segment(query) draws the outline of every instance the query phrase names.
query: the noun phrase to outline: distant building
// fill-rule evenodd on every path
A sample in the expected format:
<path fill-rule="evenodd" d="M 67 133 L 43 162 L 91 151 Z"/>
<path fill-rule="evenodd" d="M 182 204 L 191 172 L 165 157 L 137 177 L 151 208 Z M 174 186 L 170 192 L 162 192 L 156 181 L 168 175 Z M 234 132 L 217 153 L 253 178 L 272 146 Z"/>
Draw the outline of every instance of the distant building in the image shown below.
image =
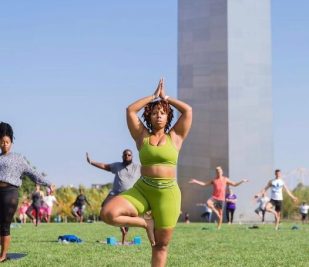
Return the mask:
<path fill-rule="evenodd" d="M 238 197 L 237 209 L 235 216 L 236 220 L 249 220 L 254 217 L 253 210 L 256 204 L 252 201 L 254 193 L 259 191 L 273 175 L 272 99 L 271 68 L 271 1 L 267 0 L 178 0 L 178 97 L 193 106 L 193 123 L 191 131 L 180 153 L 178 169 L 178 180 L 182 193 L 182 210 L 188 211 L 191 220 L 200 220 L 200 211 L 194 204 L 205 202 L 210 195 L 210 189 L 188 184 L 189 177 L 195 177 L 204 180 L 214 177 L 215 173 L 215 167 L 219 165 L 223 168 L 225 175 L 236 181 L 247 178 L 251 181 L 234 189 Z"/>
<path fill-rule="evenodd" d="M 92 184 L 91 187 L 93 189 L 101 189 L 105 186 L 107 185 L 105 184 Z"/>

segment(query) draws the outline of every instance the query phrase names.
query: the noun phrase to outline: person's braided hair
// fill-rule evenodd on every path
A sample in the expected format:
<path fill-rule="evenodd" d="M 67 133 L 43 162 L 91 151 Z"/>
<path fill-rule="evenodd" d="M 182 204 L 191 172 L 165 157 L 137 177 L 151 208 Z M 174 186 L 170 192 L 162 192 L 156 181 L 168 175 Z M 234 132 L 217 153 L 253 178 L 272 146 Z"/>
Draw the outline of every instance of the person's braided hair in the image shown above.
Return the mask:
<path fill-rule="evenodd" d="M 168 102 L 162 99 L 163 100 L 160 100 L 148 103 L 145 107 L 143 112 L 142 117 L 143 118 L 147 128 L 151 131 L 153 130 L 151 122 L 151 114 L 153 110 L 156 106 L 159 106 L 163 108 L 164 112 L 166 112 L 167 116 L 167 122 L 165 126 L 165 132 L 167 132 L 171 126 L 171 123 L 174 116 L 173 111 L 173 110 L 169 104 L 168 103 Z"/>
<path fill-rule="evenodd" d="M 0 124 L 0 138 L 4 138 L 2 137 L 7 136 L 11 139 L 11 142 L 13 142 L 14 136 L 13 130 L 11 126 L 8 123 L 2 122 Z"/>

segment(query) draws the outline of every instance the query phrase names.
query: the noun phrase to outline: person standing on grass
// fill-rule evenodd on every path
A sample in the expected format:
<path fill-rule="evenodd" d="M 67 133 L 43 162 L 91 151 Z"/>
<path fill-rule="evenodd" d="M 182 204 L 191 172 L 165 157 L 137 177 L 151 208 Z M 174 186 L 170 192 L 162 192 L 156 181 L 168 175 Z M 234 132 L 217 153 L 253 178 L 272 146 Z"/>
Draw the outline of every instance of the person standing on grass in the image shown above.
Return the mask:
<path fill-rule="evenodd" d="M 29 207 L 26 212 L 27 215 L 36 226 L 38 226 L 39 221 L 40 217 L 40 211 L 41 211 L 44 194 L 43 191 L 40 190 L 40 186 L 41 185 L 37 184 L 36 185 L 35 191 L 31 194 L 32 201 L 31 205 Z M 33 211 L 35 212 L 35 216 L 32 215 Z"/>
<path fill-rule="evenodd" d="M 158 85 L 153 95 L 142 98 L 134 102 L 127 109 L 127 122 L 130 133 L 136 143 L 139 154 L 141 165 L 141 177 L 132 188 L 115 197 L 102 207 L 101 213 L 101 217 L 106 223 L 117 226 L 135 226 L 145 228 L 152 247 L 152 267 L 165 266 L 168 252 L 168 246 L 173 234 L 173 230 L 179 218 L 181 202 L 181 195 L 180 190 L 176 181 L 176 169 L 179 152 L 183 142 L 187 136 L 191 127 L 192 119 L 192 108 L 184 102 L 165 95 L 164 82 L 161 78 Z M 172 129 L 171 124 L 173 117 L 173 110 L 171 106 L 177 109 L 181 114 Z M 138 112 L 144 108 L 143 116 L 146 126 L 142 122 L 138 116 Z M 144 214 L 151 210 L 151 217 Z"/>
<path fill-rule="evenodd" d="M 53 206 L 54 204 L 59 205 L 55 196 L 54 196 L 52 191 L 48 188 L 47 187 L 46 193 L 47 195 L 43 197 L 43 201 L 46 208 L 45 209 L 46 215 L 46 219 L 47 223 L 51 223 L 50 222 Z"/>
<path fill-rule="evenodd" d="M 229 186 L 227 189 L 226 197 L 225 195 L 226 207 L 226 216 L 228 224 L 232 224 L 233 223 L 234 213 L 236 209 L 237 195 L 233 193 L 231 188 Z"/>
<path fill-rule="evenodd" d="M 266 205 L 270 200 L 266 195 L 264 192 L 261 196 L 262 197 L 255 196 L 256 200 L 258 204 L 258 206 L 255 210 L 255 212 L 262 220 L 263 225 L 265 222 Z M 260 211 L 263 214 L 261 215 L 260 216 Z"/>
<path fill-rule="evenodd" d="M 220 229 L 222 224 L 223 216 L 223 211 L 222 211 L 225 199 L 226 190 L 226 186 L 238 186 L 243 183 L 248 182 L 248 180 L 244 179 L 238 182 L 231 181 L 230 179 L 224 176 L 223 177 L 223 172 L 222 168 L 220 166 L 216 167 L 216 177 L 212 179 L 205 182 L 192 178 L 189 182 L 189 183 L 193 184 L 197 184 L 203 186 L 211 186 L 212 184 L 213 189 L 212 196 L 208 199 L 207 204 L 217 216 L 218 220 L 217 229 Z"/>
<path fill-rule="evenodd" d="M 297 197 L 294 196 L 287 187 L 281 177 L 281 172 L 279 169 L 275 170 L 275 179 L 269 181 L 265 187 L 261 192 L 255 195 L 257 197 L 261 196 L 261 195 L 265 194 L 268 189 L 271 189 L 271 197 L 270 201 L 266 204 L 266 211 L 271 213 L 274 214 L 275 218 L 275 229 L 278 230 L 280 221 L 282 205 L 283 197 L 282 190 L 284 189 L 294 202 L 298 201 Z M 275 210 L 272 209 L 275 208 Z"/>
<path fill-rule="evenodd" d="M 43 176 L 33 169 L 23 157 L 19 154 L 12 152 L 12 147 L 14 136 L 12 127 L 8 123 L 0 122 L 0 147 L 1 151 L 0 158 L 0 225 L 1 247 L 0 262 L 3 262 L 7 260 L 7 253 L 11 242 L 10 231 L 10 226 L 18 205 L 18 189 L 21 185 L 23 176 L 27 176 L 37 184 L 54 188 Z"/>
<path fill-rule="evenodd" d="M 72 211 L 72 215 L 76 218 L 78 222 L 82 223 L 83 222 L 83 218 L 86 206 L 86 202 L 90 207 L 91 205 L 88 201 L 85 195 L 84 194 L 82 189 L 79 189 L 79 194 L 76 198 L 75 202 L 71 205 L 73 207 Z"/>
<path fill-rule="evenodd" d="M 201 215 L 201 219 L 202 218 L 206 220 L 206 222 L 210 223 L 211 221 L 212 211 L 208 206 L 206 203 L 197 203 L 196 206 L 199 206 L 204 207 L 205 210 L 204 211 Z"/>
<path fill-rule="evenodd" d="M 26 223 L 27 221 L 27 216 L 26 212 L 29 207 L 29 204 L 27 198 L 25 198 L 20 205 L 19 209 L 18 207 L 19 219 L 21 223 Z"/>
<path fill-rule="evenodd" d="M 307 203 L 305 202 L 304 201 L 300 207 L 300 211 L 302 223 L 304 224 L 308 214 L 309 206 L 309 205 L 305 204 Z"/>
<path fill-rule="evenodd" d="M 125 149 L 122 154 L 122 162 L 116 162 L 109 164 L 98 162 L 91 160 L 87 152 L 86 155 L 87 162 L 91 165 L 103 170 L 111 172 L 115 175 L 113 183 L 113 187 L 111 191 L 110 191 L 108 195 L 102 203 L 101 208 L 110 200 L 114 197 L 127 190 L 133 187 L 133 186 L 140 176 L 140 164 L 133 162 L 133 152 L 129 149 Z M 124 244 L 126 236 L 129 230 L 129 227 L 125 226 L 120 227 L 122 235 L 122 244 Z"/>

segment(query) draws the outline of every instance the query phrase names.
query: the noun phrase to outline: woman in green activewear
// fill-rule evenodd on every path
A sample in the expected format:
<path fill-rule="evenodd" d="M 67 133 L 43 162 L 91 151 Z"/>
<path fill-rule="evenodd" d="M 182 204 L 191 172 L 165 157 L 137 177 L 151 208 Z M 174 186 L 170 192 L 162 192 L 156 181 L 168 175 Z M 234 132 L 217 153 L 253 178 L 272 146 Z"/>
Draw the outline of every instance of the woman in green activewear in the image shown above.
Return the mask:
<path fill-rule="evenodd" d="M 179 100 L 170 97 L 165 94 L 163 79 L 160 79 L 158 86 L 153 95 L 138 100 L 132 104 L 127 109 L 127 122 L 130 133 L 136 143 L 141 163 L 141 177 L 131 189 L 115 197 L 102 208 L 101 213 L 101 217 L 106 223 L 117 226 L 136 226 L 145 228 L 152 247 L 152 266 L 165 266 L 167 255 L 167 248 L 180 213 L 181 196 L 179 188 L 176 181 L 176 167 L 178 158 L 178 154 L 184 140 L 188 134 L 192 123 L 192 110 L 190 106 Z M 174 126 L 170 128 L 173 117 L 173 111 L 171 106 L 177 109 L 181 114 Z M 138 117 L 138 112 L 144 107 L 143 117 L 146 125 L 146 127 Z M 151 217 L 146 213 L 151 210 Z"/>

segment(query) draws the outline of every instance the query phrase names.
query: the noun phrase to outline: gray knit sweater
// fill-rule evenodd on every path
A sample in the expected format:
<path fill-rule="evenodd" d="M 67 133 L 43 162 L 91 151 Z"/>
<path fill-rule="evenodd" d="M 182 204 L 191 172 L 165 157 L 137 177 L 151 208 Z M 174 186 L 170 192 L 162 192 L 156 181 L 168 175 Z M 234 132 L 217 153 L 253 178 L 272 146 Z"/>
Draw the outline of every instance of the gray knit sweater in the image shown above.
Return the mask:
<path fill-rule="evenodd" d="M 26 160 L 21 155 L 17 153 L 10 152 L 4 155 L 0 155 L 0 182 L 4 182 L 18 187 L 21 186 L 23 176 L 27 176 L 34 182 L 41 185 L 46 186 L 50 186 L 51 184 L 49 181 L 45 180 L 45 178 L 30 166 Z"/>

